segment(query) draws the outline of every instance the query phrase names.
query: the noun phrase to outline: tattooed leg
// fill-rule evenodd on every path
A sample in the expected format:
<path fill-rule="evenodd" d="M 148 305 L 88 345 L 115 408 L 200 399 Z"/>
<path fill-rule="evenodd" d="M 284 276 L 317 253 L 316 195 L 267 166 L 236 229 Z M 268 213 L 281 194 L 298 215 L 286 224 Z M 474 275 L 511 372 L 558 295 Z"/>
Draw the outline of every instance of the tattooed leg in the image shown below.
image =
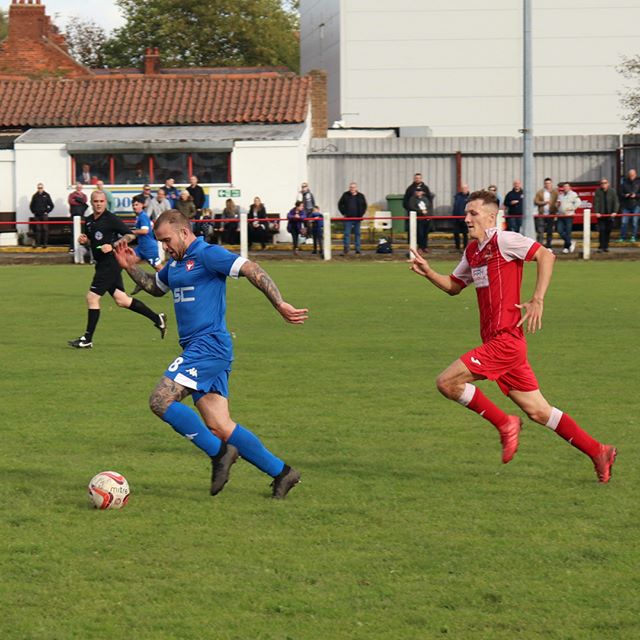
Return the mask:
<path fill-rule="evenodd" d="M 173 428 L 176 432 L 185 437 L 194 445 L 199 448 L 212 458 L 225 451 L 219 438 L 211 432 L 194 409 L 184 405 L 180 401 L 190 394 L 190 390 L 176 383 L 165 376 L 160 381 L 151 395 L 150 404 L 152 411 Z"/>
<path fill-rule="evenodd" d="M 180 402 L 191 393 L 191 390 L 175 382 L 169 378 L 163 376 L 153 391 L 149 399 L 149 405 L 153 413 L 162 418 L 170 405 L 174 402 Z"/>

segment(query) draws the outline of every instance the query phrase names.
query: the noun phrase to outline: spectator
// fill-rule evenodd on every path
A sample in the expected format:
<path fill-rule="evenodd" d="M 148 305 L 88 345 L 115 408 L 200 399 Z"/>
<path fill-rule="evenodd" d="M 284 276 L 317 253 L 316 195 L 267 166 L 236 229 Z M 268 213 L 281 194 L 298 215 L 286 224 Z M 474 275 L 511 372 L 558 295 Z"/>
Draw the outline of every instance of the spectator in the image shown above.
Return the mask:
<path fill-rule="evenodd" d="M 323 255 L 323 241 L 324 219 L 319 206 L 314 206 L 310 214 L 307 215 L 307 219 L 311 227 L 311 232 L 313 240 L 313 249 L 312 254 L 318 254 Z"/>
<path fill-rule="evenodd" d="M 150 203 L 153 198 L 153 194 L 151 188 L 149 184 L 144 184 L 142 192 L 138 196 L 144 199 L 144 205 L 145 210 L 149 208 Z"/>
<path fill-rule="evenodd" d="M 417 237 L 418 251 L 422 254 L 428 253 L 428 235 L 430 228 L 430 220 L 426 219 L 419 219 L 429 215 L 429 202 L 422 186 L 418 185 L 415 190 L 414 195 L 410 197 L 408 205 L 409 207 L 409 212 L 415 211 L 418 217 L 417 224 Z"/>
<path fill-rule="evenodd" d="M 501 196 L 498 192 L 497 186 L 494 184 L 490 184 L 487 188 L 487 190 L 494 194 L 496 196 L 498 208 L 504 208 L 501 204 L 502 200 Z"/>
<path fill-rule="evenodd" d="M 287 226 L 287 231 L 292 235 L 293 243 L 293 253 L 298 254 L 298 244 L 300 235 L 302 235 L 304 230 L 305 213 L 303 201 L 299 200 L 295 202 L 295 206 L 288 213 L 287 217 L 288 221 Z"/>
<path fill-rule="evenodd" d="M 53 210 L 54 206 L 53 202 L 49 194 L 45 191 L 43 183 L 38 183 L 36 192 L 33 195 L 30 202 L 30 210 L 36 221 L 46 223 L 48 219 L 48 214 Z M 48 240 L 48 224 L 34 224 L 35 248 L 41 247 L 46 248 Z"/>
<path fill-rule="evenodd" d="M 115 201 L 113 196 L 110 191 L 104 189 L 104 182 L 101 180 L 97 180 L 95 184 L 97 190 L 101 192 L 105 195 L 107 203 L 107 211 L 114 213 L 115 211 Z"/>
<path fill-rule="evenodd" d="M 558 190 L 554 188 L 551 178 L 545 178 L 542 189 L 537 191 L 534 198 L 534 204 L 538 207 L 538 216 L 546 216 L 536 218 L 536 224 L 537 240 L 540 244 L 544 244 L 546 248 L 551 249 L 552 245 L 553 232 L 555 217 L 557 210 Z"/>
<path fill-rule="evenodd" d="M 240 243 L 239 236 L 239 224 L 240 208 L 234 203 L 233 199 L 230 198 L 225 201 L 225 207 L 222 213 L 222 219 L 228 221 L 224 222 L 221 222 L 222 236 L 222 243 L 227 244 L 236 245 Z"/>
<path fill-rule="evenodd" d="M 87 163 L 82 164 L 81 170 L 78 175 L 78 180 L 76 181 L 86 185 L 95 185 L 97 181 L 97 177 L 91 174 L 91 166 Z"/>
<path fill-rule="evenodd" d="M 421 173 L 415 173 L 413 181 L 407 188 L 403 198 L 403 207 L 408 217 L 410 209 L 410 199 L 415 193 L 418 188 L 421 188 L 429 204 L 428 208 L 429 214 L 432 214 L 433 208 L 433 202 L 435 195 L 430 190 L 428 186 L 423 182 Z M 408 230 L 408 219 L 405 222 L 405 230 Z"/>
<path fill-rule="evenodd" d="M 147 212 L 152 222 L 154 222 L 163 212 L 172 208 L 172 207 L 169 201 L 166 197 L 166 193 L 164 188 L 158 188 L 155 198 L 152 198 L 147 208 Z"/>
<path fill-rule="evenodd" d="M 307 182 L 303 182 L 301 185 L 300 195 L 299 199 L 303 202 L 305 215 L 305 219 L 313 217 L 311 215 L 316 204 L 314 196 L 310 190 Z M 311 236 L 312 231 L 310 227 L 306 227 L 307 235 Z"/>
<path fill-rule="evenodd" d="M 343 255 L 347 255 L 350 247 L 350 239 L 352 231 L 354 235 L 355 252 L 360 255 L 361 251 L 360 234 L 361 221 L 367 210 L 367 204 L 365 196 L 358 191 L 358 185 L 353 181 L 349 186 L 349 190 L 343 193 L 338 203 L 338 208 L 343 217 L 350 219 L 345 220 L 344 225 Z"/>
<path fill-rule="evenodd" d="M 630 220 L 632 226 L 631 241 L 635 243 L 638 236 L 638 215 L 640 212 L 640 180 L 635 169 L 630 169 L 620 185 L 620 201 L 622 209 L 622 217 L 620 237 L 619 242 L 626 242 L 628 225 Z"/>
<path fill-rule="evenodd" d="M 171 177 L 166 179 L 164 185 L 165 195 L 170 204 L 170 208 L 176 208 L 176 204 L 179 199 L 180 195 L 178 190 L 175 186 L 175 180 Z"/>
<path fill-rule="evenodd" d="M 468 230 L 464 219 L 466 214 L 465 208 L 469 197 L 469 188 L 467 184 L 462 184 L 459 192 L 455 194 L 453 204 L 452 215 L 458 218 L 453 223 L 453 234 L 455 246 L 458 251 L 465 248 L 468 243 Z M 460 238 L 461 234 L 463 239 L 462 248 Z"/>
<path fill-rule="evenodd" d="M 190 194 L 186 189 L 182 191 L 181 190 L 179 198 L 174 207 L 176 209 L 180 211 L 184 216 L 190 220 L 194 219 L 196 215 L 196 207 Z"/>
<path fill-rule="evenodd" d="M 557 223 L 558 231 L 564 242 L 563 254 L 575 252 L 576 243 L 572 241 L 571 237 L 574 217 L 576 209 L 580 207 L 581 201 L 577 194 L 572 190 L 569 181 L 562 184 L 558 199 L 558 213 L 560 216 Z"/>
<path fill-rule="evenodd" d="M 516 179 L 513 183 L 513 188 L 505 197 L 505 208 L 507 216 L 507 224 L 508 230 L 520 233 L 520 231 L 522 220 L 524 195 L 522 188 L 521 181 Z"/>
<path fill-rule="evenodd" d="M 187 190 L 191 196 L 196 209 L 196 218 L 199 218 L 204 207 L 205 201 L 205 194 L 203 188 L 199 185 L 197 176 L 193 175 L 189 178 L 190 185 L 187 188 Z"/>
<path fill-rule="evenodd" d="M 222 244 L 221 231 L 221 222 L 214 222 L 215 219 L 220 219 L 223 214 L 216 214 L 212 219 L 212 213 L 210 209 L 203 209 L 198 227 L 198 231 L 208 244 Z"/>
<path fill-rule="evenodd" d="M 86 195 L 83 191 L 83 183 L 78 182 L 74 191 L 69 194 L 68 198 L 69 212 L 72 219 L 77 216 L 83 217 L 88 207 L 88 200 Z M 69 253 L 74 253 L 74 245 L 73 230 L 72 232 L 69 249 Z"/>
<path fill-rule="evenodd" d="M 265 206 L 257 195 L 253 200 L 253 204 L 249 207 L 248 216 L 248 248 L 251 249 L 253 242 L 260 243 L 263 251 L 269 239 L 267 214 Z"/>
<path fill-rule="evenodd" d="M 610 188 L 609 180 L 603 177 L 600 182 L 600 186 L 595 193 L 593 206 L 593 210 L 597 220 L 599 236 L 599 245 L 598 252 L 608 252 L 609 240 L 614 218 L 619 210 L 619 201 L 618 196 L 615 190 Z"/>

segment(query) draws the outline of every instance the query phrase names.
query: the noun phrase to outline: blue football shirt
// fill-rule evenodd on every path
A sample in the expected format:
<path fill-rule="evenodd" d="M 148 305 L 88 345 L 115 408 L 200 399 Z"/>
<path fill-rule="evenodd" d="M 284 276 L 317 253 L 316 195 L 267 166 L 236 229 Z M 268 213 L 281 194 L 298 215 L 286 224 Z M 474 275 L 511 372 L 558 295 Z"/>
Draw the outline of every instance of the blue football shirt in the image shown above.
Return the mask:
<path fill-rule="evenodd" d="M 146 255 L 149 254 L 153 255 L 158 253 L 158 248 L 157 241 L 152 229 L 152 225 L 148 214 L 144 210 L 136 217 L 135 228 L 138 229 L 148 229 L 148 233 L 143 235 L 138 235 L 137 238 L 138 245 L 140 252 Z"/>
<path fill-rule="evenodd" d="M 182 260 L 178 261 L 171 259 L 156 276 L 156 281 L 161 290 L 172 290 L 180 344 L 183 348 L 196 338 L 211 337 L 216 345 L 215 352 L 222 359 L 232 360 L 232 342 L 226 326 L 226 280 L 228 276 L 238 278 L 241 267 L 247 260 L 218 245 L 209 245 L 200 236 L 188 248 Z"/>

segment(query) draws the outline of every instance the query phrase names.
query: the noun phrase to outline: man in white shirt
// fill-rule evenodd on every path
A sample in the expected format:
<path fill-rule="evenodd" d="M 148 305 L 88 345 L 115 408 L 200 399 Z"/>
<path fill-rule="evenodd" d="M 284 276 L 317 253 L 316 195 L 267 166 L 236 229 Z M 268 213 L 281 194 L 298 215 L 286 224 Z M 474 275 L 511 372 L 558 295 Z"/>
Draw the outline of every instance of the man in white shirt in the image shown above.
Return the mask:
<path fill-rule="evenodd" d="M 566 254 L 575 251 L 576 243 L 571 239 L 572 230 L 576 209 L 580 207 L 581 203 L 579 196 L 572 190 L 569 182 L 564 182 L 558 196 L 558 213 L 559 215 L 557 224 L 558 232 L 565 243 L 562 252 Z"/>

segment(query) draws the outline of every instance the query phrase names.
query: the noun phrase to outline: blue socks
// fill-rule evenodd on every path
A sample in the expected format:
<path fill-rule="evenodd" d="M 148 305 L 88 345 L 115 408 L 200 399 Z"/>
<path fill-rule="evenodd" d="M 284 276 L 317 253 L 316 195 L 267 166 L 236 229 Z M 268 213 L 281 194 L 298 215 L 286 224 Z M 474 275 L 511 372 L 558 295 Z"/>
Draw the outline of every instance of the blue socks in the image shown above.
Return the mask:
<path fill-rule="evenodd" d="M 167 409 L 162 417 L 163 420 L 172 426 L 174 430 L 188 439 L 211 457 L 218 454 L 222 445 L 222 441 L 210 431 L 195 411 L 179 402 L 174 401 Z M 240 455 L 246 460 L 268 475 L 276 478 L 284 469 L 284 462 L 267 450 L 257 436 L 247 429 L 238 424 L 227 442 L 237 448 Z"/>
<path fill-rule="evenodd" d="M 221 447 L 221 440 L 211 432 L 198 415 L 193 409 L 178 402 L 174 401 L 167 409 L 162 417 L 163 420 L 172 426 L 175 431 L 184 436 L 192 442 L 211 457 L 217 455 Z"/>
<path fill-rule="evenodd" d="M 268 475 L 275 477 L 281 473 L 284 468 L 284 462 L 278 458 L 265 448 L 257 436 L 247 429 L 237 424 L 231 436 L 226 442 L 236 447 L 243 458 Z"/>

